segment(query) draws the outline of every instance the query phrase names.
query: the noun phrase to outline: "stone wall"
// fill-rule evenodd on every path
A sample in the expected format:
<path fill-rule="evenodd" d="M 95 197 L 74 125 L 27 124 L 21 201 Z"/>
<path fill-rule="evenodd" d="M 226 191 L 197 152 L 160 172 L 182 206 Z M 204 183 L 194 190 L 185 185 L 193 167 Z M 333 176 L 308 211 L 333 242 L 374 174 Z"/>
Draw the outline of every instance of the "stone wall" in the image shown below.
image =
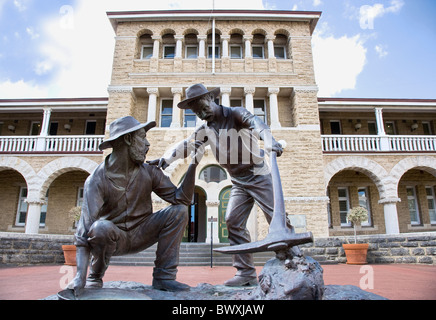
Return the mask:
<path fill-rule="evenodd" d="M 436 265 L 436 232 L 429 232 L 427 233 L 401 234 L 395 235 L 383 235 L 361 236 L 357 238 L 359 243 L 365 242 L 369 243 L 368 260 L 369 264 L 419 264 Z M 10 233 L 0 233 L 0 266 L 59 264 L 64 264 L 64 259 L 61 245 L 73 243 L 73 236 L 43 235 L 30 235 Z M 333 263 L 346 263 L 346 258 L 342 247 L 342 243 L 353 243 L 354 237 L 331 237 L 329 238 L 317 238 L 313 244 L 302 245 L 301 247 L 305 255 L 313 257 L 322 264 Z"/>
<path fill-rule="evenodd" d="M 62 245 L 69 245 L 73 244 L 74 236 L 51 235 L 31 235 L 15 233 L 0 233 L 0 266 L 11 266 L 18 265 L 22 266 L 33 265 L 44 265 L 63 264 L 65 260 L 63 254 Z"/>
<path fill-rule="evenodd" d="M 358 243 L 369 243 L 367 261 L 371 264 L 398 264 L 402 263 L 411 264 L 425 264 L 436 265 L 436 232 L 421 233 L 415 233 L 391 235 L 379 235 L 357 236 Z M 344 251 L 342 247 L 342 243 L 354 243 L 354 237 L 331 237 L 329 238 L 323 238 L 315 239 L 314 243 L 301 246 L 305 255 L 311 256 L 321 263 L 345 263 L 346 259 Z"/>

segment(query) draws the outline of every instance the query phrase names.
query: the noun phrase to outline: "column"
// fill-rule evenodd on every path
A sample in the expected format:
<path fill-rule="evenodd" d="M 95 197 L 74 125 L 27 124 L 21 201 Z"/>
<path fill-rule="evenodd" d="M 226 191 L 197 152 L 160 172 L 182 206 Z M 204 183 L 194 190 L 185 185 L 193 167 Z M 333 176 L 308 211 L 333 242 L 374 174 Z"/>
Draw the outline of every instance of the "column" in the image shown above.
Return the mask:
<path fill-rule="evenodd" d="M 49 130 L 50 121 L 52 109 L 50 108 L 44 108 L 43 122 L 42 123 L 41 129 L 40 136 L 44 136 L 42 137 L 48 136 Z"/>
<path fill-rule="evenodd" d="M 244 91 L 246 98 L 246 108 L 250 113 L 254 114 L 254 105 L 253 96 L 255 92 L 255 88 L 253 87 L 246 87 L 245 86 Z"/>
<path fill-rule="evenodd" d="M 176 49 L 175 58 L 182 58 L 182 42 L 184 37 L 182 36 L 174 36 L 174 37 L 176 41 Z"/>
<path fill-rule="evenodd" d="M 222 48 L 221 67 L 221 71 L 224 72 L 229 72 L 230 70 L 230 63 L 229 48 L 229 44 L 230 36 L 228 35 L 221 35 Z"/>
<path fill-rule="evenodd" d="M 384 127 L 383 115 L 382 108 L 375 108 L 375 110 L 377 129 L 378 135 L 386 135 Z"/>
<path fill-rule="evenodd" d="M 44 206 L 44 201 L 40 200 L 30 199 L 29 198 L 25 200 L 28 204 L 28 210 L 26 220 L 25 234 L 38 234 L 39 232 L 39 228 L 41 215 L 41 211 L 43 204 Z"/>
<path fill-rule="evenodd" d="M 198 35 L 197 38 L 199 42 L 199 51 L 198 58 L 205 58 L 205 45 L 207 37 L 206 35 Z"/>
<path fill-rule="evenodd" d="M 278 102 L 277 96 L 280 90 L 279 88 L 275 87 L 270 87 L 272 88 L 268 88 L 268 93 L 270 101 L 270 113 L 271 125 L 271 129 L 274 129 L 281 128 L 281 125 L 279 121 Z"/>
<path fill-rule="evenodd" d="M 155 73 L 158 72 L 159 66 L 159 61 L 160 45 L 161 37 L 159 36 L 152 36 L 153 44 L 153 55 L 151 59 L 150 60 L 150 71 L 151 73 Z"/>
<path fill-rule="evenodd" d="M 222 46 L 222 58 L 229 58 L 229 43 L 230 37 L 229 35 L 223 36 L 222 34 L 221 38 Z"/>
<path fill-rule="evenodd" d="M 275 58 L 274 43 L 275 36 L 267 36 L 266 39 L 268 50 L 268 59 Z"/>
<path fill-rule="evenodd" d="M 148 114 L 147 122 L 153 121 L 156 121 L 156 115 L 157 99 L 159 91 L 158 88 L 147 88 L 147 92 L 149 95 Z"/>
<path fill-rule="evenodd" d="M 152 36 L 153 44 L 153 57 L 151 58 L 158 59 L 159 57 L 160 47 L 160 43 L 161 37 L 159 36 Z"/>
<path fill-rule="evenodd" d="M 375 108 L 376 121 L 377 127 L 377 133 L 380 137 L 380 145 L 379 147 L 380 151 L 390 151 L 391 147 L 390 146 L 389 138 L 385 131 L 384 126 L 383 116 L 383 112 L 382 108 Z"/>
<path fill-rule="evenodd" d="M 273 36 L 267 36 L 266 40 L 268 49 L 268 71 L 272 73 L 277 72 L 277 60 L 275 56 L 274 41 L 275 37 Z"/>
<path fill-rule="evenodd" d="M 50 121 L 52 109 L 50 108 L 44 108 L 43 119 L 41 127 L 40 135 L 37 139 L 36 146 L 36 150 L 39 151 L 46 151 L 46 138 L 49 134 Z"/>
<path fill-rule="evenodd" d="M 224 106 L 230 107 L 230 101 L 231 87 L 221 87 L 221 104 Z"/>
<path fill-rule="evenodd" d="M 244 36 L 245 46 L 245 58 L 247 58 L 252 57 L 251 44 L 253 37 L 254 36 Z"/>
<path fill-rule="evenodd" d="M 172 122 L 170 126 L 172 128 L 179 128 L 181 127 L 180 118 L 180 110 L 177 105 L 181 102 L 182 88 L 172 88 L 171 91 L 173 95 L 173 107 Z"/>
<path fill-rule="evenodd" d="M 385 220 L 386 234 L 400 234 L 398 216 L 396 203 L 401 201 L 400 199 L 396 198 L 392 198 L 390 199 L 380 199 L 379 203 L 384 205 L 384 214 Z"/>

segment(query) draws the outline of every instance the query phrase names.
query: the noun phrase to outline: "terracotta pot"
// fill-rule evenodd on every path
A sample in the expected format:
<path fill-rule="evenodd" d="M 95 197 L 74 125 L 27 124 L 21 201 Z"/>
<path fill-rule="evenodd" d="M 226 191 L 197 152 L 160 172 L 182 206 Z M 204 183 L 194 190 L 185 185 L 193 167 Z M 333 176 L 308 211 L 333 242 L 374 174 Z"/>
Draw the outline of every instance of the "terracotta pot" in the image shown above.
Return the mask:
<path fill-rule="evenodd" d="M 76 266 L 76 246 L 74 245 L 62 245 L 65 261 L 65 265 L 72 266 Z"/>
<path fill-rule="evenodd" d="M 347 260 L 347 264 L 367 264 L 367 251 L 369 246 L 370 245 L 366 243 L 363 243 L 359 244 L 344 244 L 342 245 L 344 249 L 346 256 Z"/>

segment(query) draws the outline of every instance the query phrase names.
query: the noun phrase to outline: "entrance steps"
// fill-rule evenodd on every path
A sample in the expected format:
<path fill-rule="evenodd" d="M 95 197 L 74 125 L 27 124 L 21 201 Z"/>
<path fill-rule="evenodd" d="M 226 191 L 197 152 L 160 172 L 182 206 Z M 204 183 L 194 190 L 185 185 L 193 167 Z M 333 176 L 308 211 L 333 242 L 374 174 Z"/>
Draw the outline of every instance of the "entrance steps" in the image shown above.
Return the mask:
<path fill-rule="evenodd" d="M 180 251 L 179 266 L 211 266 L 211 245 L 208 243 L 182 243 L 180 247 Z M 130 255 L 112 257 L 110 263 L 112 265 L 139 266 L 154 266 L 155 256 L 157 245 L 153 245 L 153 246 L 139 253 Z M 212 251 L 212 266 L 232 266 L 232 255 L 219 253 Z M 254 261 L 255 266 L 262 266 L 270 259 L 274 257 L 274 253 L 272 252 L 253 253 Z M 214 244 L 213 249 L 229 245 L 227 244 Z"/>

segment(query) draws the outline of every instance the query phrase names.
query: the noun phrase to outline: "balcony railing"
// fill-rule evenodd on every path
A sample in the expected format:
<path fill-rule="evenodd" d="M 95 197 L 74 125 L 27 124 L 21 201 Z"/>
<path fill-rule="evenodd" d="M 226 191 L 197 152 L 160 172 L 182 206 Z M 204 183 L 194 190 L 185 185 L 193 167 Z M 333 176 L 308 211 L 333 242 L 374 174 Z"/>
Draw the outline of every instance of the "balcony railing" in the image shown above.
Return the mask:
<path fill-rule="evenodd" d="M 50 136 L 46 137 L 38 136 L 22 136 L 18 137 L 0 137 L 0 153 L 27 153 L 38 152 L 61 153 L 68 153 L 99 152 L 99 146 L 104 139 L 104 136 Z"/>
<path fill-rule="evenodd" d="M 395 136 L 355 135 L 322 135 L 322 146 L 324 152 L 417 152 L 436 152 L 436 136 Z"/>

